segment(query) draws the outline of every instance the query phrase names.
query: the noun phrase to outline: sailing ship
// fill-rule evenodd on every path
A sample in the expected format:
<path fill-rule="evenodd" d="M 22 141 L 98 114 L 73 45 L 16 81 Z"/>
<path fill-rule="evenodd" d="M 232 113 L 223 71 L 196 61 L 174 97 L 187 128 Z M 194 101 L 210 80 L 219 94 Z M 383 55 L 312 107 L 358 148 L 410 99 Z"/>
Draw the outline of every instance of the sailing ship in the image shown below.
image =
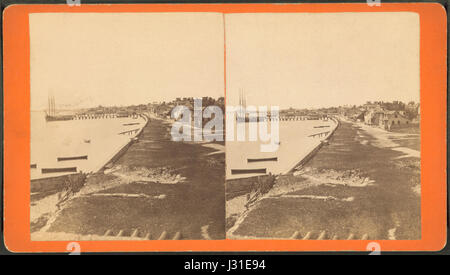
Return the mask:
<path fill-rule="evenodd" d="M 237 113 L 236 120 L 239 123 L 245 122 L 249 122 L 249 116 L 247 112 L 246 111 L 246 99 L 244 93 L 242 89 L 240 89 L 239 92 L 239 103 L 238 108 L 239 108 Z"/>
<path fill-rule="evenodd" d="M 244 93 L 243 89 L 239 89 L 239 104 L 237 113 L 236 120 L 239 123 L 245 122 L 246 123 L 250 122 L 250 119 L 251 111 L 247 109 L 245 93 Z M 253 119 L 256 121 L 265 121 L 270 118 L 270 114 L 263 115 L 259 114 L 257 110 L 255 110 L 253 114 Z"/>
<path fill-rule="evenodd" d="M 55 99 L 53 95 L 50 95 L 48 98 L 48 109 L 46 112 L 46 117 L 45 115 L 46 121 L 56 121 L 71 120 L 74 118 L 73 115 L 58 115 L 56 109 Z"/>

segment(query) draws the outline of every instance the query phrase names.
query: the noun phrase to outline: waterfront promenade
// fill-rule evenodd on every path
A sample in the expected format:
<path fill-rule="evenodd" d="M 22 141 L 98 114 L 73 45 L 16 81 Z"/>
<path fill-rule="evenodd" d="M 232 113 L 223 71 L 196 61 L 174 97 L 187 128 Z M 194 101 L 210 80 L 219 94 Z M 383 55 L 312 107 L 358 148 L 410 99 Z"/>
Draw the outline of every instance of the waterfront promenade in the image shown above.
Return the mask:
<path fill-rule="evenodd" d="M 303 167 L 294 173 L 278 177 L 274 186 L 268 193 L 246 209 L 243 205 L 246 200 L 244 195 L 228 199 L 227 208 L 235 210 L 235 215 L 228 215 L 227 222 L 228 229 L 227 237 L 241 239 L 263 238 L 328 239 L 420 239 L 420 160 L 417 156 L 420 145 L 420 135 L 389 133 L 385 131 L 366 127 L 355 123 L 342 121 L 327 145 L 323 146 L 313 158 Z"/>
<path fill-rule="evenodd" d="M 224 144 L 214 143 L 203 144 L 171 141 L 170 124 L 162 120 L 151 118 L 139 138 L 138 142 L 132 144 L 124 154 L 109 168 L 102 173 L 97 173 L 89 177 L 84 187 L 57 210 L 46 216 L 47 223 L 39 224 L 39 219 L 35 217 L 37 222 L 32 223 L 32 239 L 57 238 L 62 235 L 67 237 L 92 235 L 103 236 L 107 231 L 109 235 L 131 236 L 149 239 L 170 239 L 174 238 L 185 239 L 220 239 L 225 237 L 224 224 L 225 209 L 224 190 L 224 152 L 216 150 Z M 39 207 L 40 201 L 36 200 L 33 207 Z"/>

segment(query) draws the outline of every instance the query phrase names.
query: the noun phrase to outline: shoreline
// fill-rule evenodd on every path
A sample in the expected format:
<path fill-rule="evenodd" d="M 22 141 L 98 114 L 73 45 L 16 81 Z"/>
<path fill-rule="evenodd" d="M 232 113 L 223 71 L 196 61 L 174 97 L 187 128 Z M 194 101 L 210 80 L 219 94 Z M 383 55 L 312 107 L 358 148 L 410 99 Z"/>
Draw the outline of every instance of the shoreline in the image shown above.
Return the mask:
<path fill-rule="evenodd" d="M 283 175 L 293 172 L 299 168 L 300 167 L 306 164 L 309 160 L 313 158 L 316 153 L 321 149 L 325 142 L 328 142 L 338 128 L 340 124 L 340 123 L 339 119 L 333 117 L 329 118 L 336 123 L 335 124 L 333 128 L 324 139 L 320 140 L 320 143 L 315 146 L 311 151 L 304 156 L 303 155 L 299 161 L 298 161 L 293 165 L 291 165 L 291 168 L 286 171 Z"/>
<path fill-rule="evenodd" d="M 357 239 L 367 238 L 372 239 L 420 239 L 420 158 L 407 156 L 398 149 L 398 144 L 394 147 L 378 147 L 377 138 L 364 131 L 356 124 L 344 121 L 331 139 L 329 143 L 316 153 L 315 157 L 294 174 L 278 176 L 272 188 L 249 205 L 245 194 L 227 198 L 227 209 L 232 209 L 227 217 L 227 239 L 284 239 L 308 237 L 312 239 L 319 238 L 331 239 L 332 238 L 345 239 L 350 235 Z M 355 212 L 364 214 L 355 217 Z M 404 198 L 401 202 L 398 197 Z"/>
<path fill-rule="evenodd" d="M 41 181 L 47 181 L 45 180 L 54 181 L 58 181 L 59 177 L 63 181 L 70 175 L 75 175 L 80 173 L 87 174 L 94 174 L 104 170 L 106 166 L 115 160 L 119 158 L 123 154 L 124 154 L 129 147 L 135 142 L 134 138 L 139 137 L 144 129 L 147 125 L 149 121 L 149 117 L 145 114 L 141 114 L 140 117 L 144 120 L 144 124 L 135 135 L 130 138 L 127 142 L 121 145 L 108 156 L 106 160 L 90 169 L 90 171 L 79 171 L 71 173 L 66 173 L 55 175 L 44 176 L 37 178 L 30 179 L 30 184 L 37 184 L 42 185 Z"/>
<path fill-rule="evenodd" d="M 144 124 L 138 131 L 134 136 L 130 137 L 130 139 L 128 143 L 124 145 L 115 152 L 113 152 L 111 157 L 107 160 L 105 164 L 101 165 L 100 164 L 100 168 L 96 169 L 95 173 L 105 170 L 106 166 L 111 165 L 126 152 L 131 145 L 136 141 L 135 138 L 139 138 L 139 137 L 142 133 L 144 128 L 146 127 L 150 120 L 148 116 L 144 114 L 139 115 L 144 119 L 145 123 Z"/>
<path fill-rule="evenodd" d="M 302 123 L 302 121 L 286 121 L 280 125 L 281 131 L 280 135 L 285 134 L 280 139 L 280 143 L 278 149 L 274 152 L 260 152 L 260 149 L 255 147 L 264 144 L 262 143 L 232 141 L 227 143 L 227 164 L 228 162 L 226 181 L 235 181 L 241 179 L 248 179 L 271 174 L 276 175 L 283 175 L 293 172 L 300 164 L 307 162 L 304 160 L 310 158 L 314 151 L 318 151 L 323 144 L 331 137 L 339 125 L 339 121 L 335 117 L 330 117 L 326 120 L 317 120 L 317 123 L 327 123 L 331 127 L 325 131 L 318 127 L 313 127 L 307 132 L 305 126 L 294 125 L 290 123 Z M 275 161 L 269 162 L 251 162 L 247 159 L 272 159 Z M 252 173 L 233 173 L 233 170 L 244 170 L 255 171 Z M 307 120 L 308 125 L 314 122 Z M 265 170 L 265 172 L 258 173 L 259 170 Z M 303 133 L 300 136 L 296 131 Z M 247 152 L 245 155 L 241 152 Z"/>
<path fill-rule="evenodd" d="M 248 205 L 249 196 L 255 195 L 254 187 L 260 178 L 268 177 L 268 174 L 242 178 L 230 179 L 226 179 L 226 197 L 227 209 L 226 213 L 227 225 L 227 238 L 235 239 L 239 239 L 243 236 L 235 236 L 233 233 L 243 221 L 251 210 L 259 201 L 278 193 L 286 192 L 286 187 L 279 188 L 276 183 L 267 193 L 263 194 L 250 205 Z M 310 149 L 308 153 L 302 156 L 292 164 L 282 173 L 276 176 L 276 181 L 278 181 L 282 178 L 290 177 L 294 174 L 310 161 L 320 151 L 324 144 L 329 142 L 333 135 L 340 126 L 340 119 L 333 117 L 329 119 L 336 123 L 333 128 L 326 137 L 322 139 Z M 241 190 L 230 192 L 230 184 L 239 186 Z M 290 186 L 288 191 L 294 191 L 305 187 L 296 185 L 298 186 Z M 233 197 L 233 193 L 238 193 L 239 195 Z M 234 223 L 231 221 L 237 217 Z M 229 228 L 231 222 L 233 225 Z M 243 239 L 247 239 L 251 237 L 246 237 Z M 237 187 L 231 187 L 234 189 Z"/>
<path fill-rule="evenodd" d="M 51 238 L 53 233 L 56 237 L 78 236 L 82 239 L 91 236 L 97 238 L 109 230 L 109 237 L 116 236 L 120 233 L 122 237 L 130 237 L 136 231 L 139 238 L 150 239 L 167 238 L 194 239 L 219 239 L 224 237 L 224 219 L 220 218 L 224 213 L 224 165 L 224 156 L 214 148 L 195 143 L 174 142 L 170 140 L 170 127 L 162 120 L 151 120 L 143 131 L 139 142 L 135 143 L 107 170 L 102 173 L 93 174 L 81 190 L 73 195 L 62 205 L 61 209 L 43 217 L 42 224 L 47 221 L 44 228 L 32 222 L 32 239 Z M 198 161 L 194 163 L 190 160 L 195 156 Z M 44 214 L 44 209 L 35 208 Z M 56 199 L 58 194 L 54 194 L 52 199 Z"/>
<path fill-rule="evenodd" d="M 325 142 L 328 142 L 338 128 L 340 124 L 339 119 L 333 117 L 329 119 L 331 119 L 335 124 L 332 130 L 324 138 L 319 140 L 319 142 L 313 145 L 305 154 L 301 156 L 290 164 L 288 164 L 286 169 L 282 169 L 285 171 L 277 175 L 284 175 L 295 172 L 298 168 L 306 164 L 309 160 L 313 158 L 316 153 L 321 149 Z M 260 175 L 254 175 L 244 176 L 237 178 L 229 178 L 225 180 L 228 182 L 236 182 L 241 180 L 250 179 L 254 178 L 267 176 L 269 174 L 262 174 Z"/>

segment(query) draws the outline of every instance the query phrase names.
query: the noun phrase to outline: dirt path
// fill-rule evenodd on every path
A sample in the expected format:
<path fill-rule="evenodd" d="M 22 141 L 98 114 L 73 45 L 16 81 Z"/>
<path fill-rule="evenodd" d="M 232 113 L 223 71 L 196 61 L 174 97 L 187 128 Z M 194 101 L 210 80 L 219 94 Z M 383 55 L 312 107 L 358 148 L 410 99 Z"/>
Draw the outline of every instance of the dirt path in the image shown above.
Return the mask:
<path fill-rule="evenodd" d="M 349 237 L 356 239 L 366 238 L 373 239 L 420 239 L 420 162 L 419 158 L 409 156 L 392 146 L 384 148 L 380 145 L 380 141 L 357 125 L 347 122 L 342 122 L 327 146 L 323 147 L 313 159 L 295 175 L 290 175 L 288 179 L 290 186 L 283 192 L 265 196 L 243 214 L 235 225 L 227 233 L 227 238 L 291 238 L 297 230 L 297 238 L 302 238 L 307 235 L 310 239 L 325 238 L 347 239 Z M 281 190 L 283 183 L 278 183 L 274 186 Z M 417 137 L 415 142 L 420 143 Z"/>

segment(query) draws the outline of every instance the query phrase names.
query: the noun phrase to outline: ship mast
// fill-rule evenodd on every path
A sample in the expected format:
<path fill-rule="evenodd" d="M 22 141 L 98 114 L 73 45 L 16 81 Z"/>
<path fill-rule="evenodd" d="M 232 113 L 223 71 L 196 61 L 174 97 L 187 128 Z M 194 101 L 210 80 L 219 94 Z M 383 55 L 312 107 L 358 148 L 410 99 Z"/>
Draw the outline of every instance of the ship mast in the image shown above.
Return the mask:
<path fill-rule="evenodd" d="M 49 95 L 48 98 L 48 114 L 46 115 L 51 116 L 52 116 L 56 115 L 56 111 L 55 100 L 53 95 Z"/>
<path fill-rule="evenodd" d="M 56 112 L 55 111 L 55 100 L 53 94 L 51 98 L 52 108 L 52 116 L 54 116 Z"/>

